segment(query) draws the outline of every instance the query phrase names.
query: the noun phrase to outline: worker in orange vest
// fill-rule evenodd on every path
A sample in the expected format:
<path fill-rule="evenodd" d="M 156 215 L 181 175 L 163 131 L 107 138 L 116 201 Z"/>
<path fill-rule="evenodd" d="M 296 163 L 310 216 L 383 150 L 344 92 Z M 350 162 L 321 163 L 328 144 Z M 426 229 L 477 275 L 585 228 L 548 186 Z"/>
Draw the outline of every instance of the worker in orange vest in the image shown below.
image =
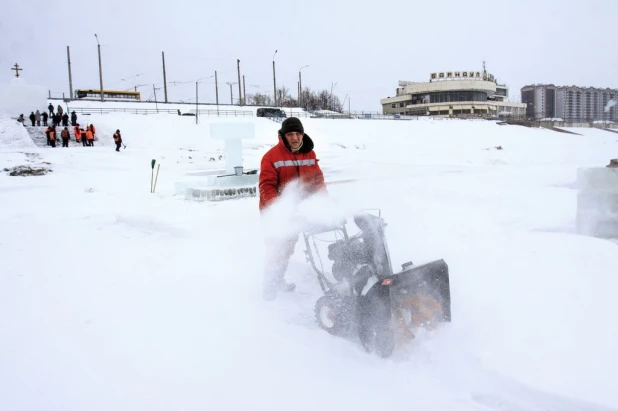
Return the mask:
<path fill-rule="evenodd" d="M 52 129 L 51 125 L 50 127 L 49 125 L 45 131 L 47 143 L 48 146 L 51 146 L 50 136 L 50 132 Z"/>
<path fill-rule="evenodd" d="M 68 127 L 65 126 L 63 130 L 61 132 L 62 143 L 62 147 L 69 147 L 70 131 L 69 133 Z"/>
<path fill-rule="evenodd" d="M 88 145 L 87 136 L 87 132 L 83 129 L 80 128 L 80 133 L 82 144 L 84 147 Z"/>
<path fill-rule="evenodd" d="M 122 142 L 122 138 L 119 129 L 117 129 L 113 136 L 115 144 L 116 144 L 116 151 L 119 152 Z"/>
<path fill-rule="evenodd" d="M 87 144 L 89 146 L 93 146 L 94 138 L 94 134 L 91 129 L 92 128 L 88 128 L 86 132 Z"/>
<path fill-rule="evenodd" d="M 76 141 L 78 144 L 81 140 L 81 134 L 79 126 L 79 124 L 76 124 L 74 128 L 74 133 L 76 140 Z"/>
<path fill-rule="evenodd" d="M 51 127 L 49 130 L 49 138 L 51 147 L 56 147 L 56 134 L 55 127 Z"/>

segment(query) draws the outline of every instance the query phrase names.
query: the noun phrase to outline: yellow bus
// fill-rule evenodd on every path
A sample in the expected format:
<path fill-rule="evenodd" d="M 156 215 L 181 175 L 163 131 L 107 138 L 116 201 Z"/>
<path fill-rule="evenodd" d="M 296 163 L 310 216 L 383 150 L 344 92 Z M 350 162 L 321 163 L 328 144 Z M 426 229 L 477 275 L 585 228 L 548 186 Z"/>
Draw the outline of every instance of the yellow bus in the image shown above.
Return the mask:
<path fill-rule="evenodd" d="M 103 96 L 104 100 L 117 101 L 141 101 L 141 97 L 140 92 L 136 91 L 108 90 L 103 90 Z M 75 91 L 75 99 L 80 100 L 101 100 L 101 91 L 93 89 L 79 89 Z"/>

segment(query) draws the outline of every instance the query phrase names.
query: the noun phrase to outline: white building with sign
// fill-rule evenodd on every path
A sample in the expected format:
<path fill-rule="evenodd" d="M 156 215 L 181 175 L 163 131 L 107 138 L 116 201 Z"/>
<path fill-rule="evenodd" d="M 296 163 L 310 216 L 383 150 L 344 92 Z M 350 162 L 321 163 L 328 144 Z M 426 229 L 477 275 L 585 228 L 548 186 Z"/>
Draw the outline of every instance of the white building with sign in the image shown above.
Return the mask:
<path fill-rule="evenodd" d="M 497 118 L 520 117 L 525 115 L 526 105 L 521 103 L 514 103 L 505 101 L 508 97 L 508 86 L 500 85 L 495 77 L 485 71 L 448 71 L 432 73 L 428 82 L 421 82 L 399 81 L 395 97 L 388 97 L 380 100 L 385 114 L 415 115 L 422 116 L 460 117 L 467 118 L 474 117 Z"/>

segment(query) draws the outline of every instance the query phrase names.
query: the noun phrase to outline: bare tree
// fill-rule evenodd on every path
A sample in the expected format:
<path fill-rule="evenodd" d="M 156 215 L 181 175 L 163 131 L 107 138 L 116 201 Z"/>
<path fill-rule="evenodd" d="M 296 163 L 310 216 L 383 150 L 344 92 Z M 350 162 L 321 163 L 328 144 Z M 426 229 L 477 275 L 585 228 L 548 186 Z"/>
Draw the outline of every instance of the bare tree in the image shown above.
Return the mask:
<path fill-rule="evenodd" d="M 343 110 L 342 104 L 338 96 L 332 95 L 329 90 L 313 91 L 308 88 L 305 88 L 301 91 L 302 95 L 302 108 L 309 111 L 322 110 L 330 110 L 340 112 Z M 291 96 L 289 89 L 284 86 L 277 89 L 278 105 L 284 107 L 299 107 L 299 103 L 297 99 Z M 247 95 L 247 102 L 251 105 L 259 105 L 270 106 L 275 105 L 271 94 L 267 94 L 256 93 Z"/>
<path fill-rule="evenodd" d="M 262 105 L 269 106 L 273 105 L 273 101 L 272 96 L 266 94 L 262 94 L 258 92 L 258 93 L 248 95 L 247 100 L 250 105 Z"/>

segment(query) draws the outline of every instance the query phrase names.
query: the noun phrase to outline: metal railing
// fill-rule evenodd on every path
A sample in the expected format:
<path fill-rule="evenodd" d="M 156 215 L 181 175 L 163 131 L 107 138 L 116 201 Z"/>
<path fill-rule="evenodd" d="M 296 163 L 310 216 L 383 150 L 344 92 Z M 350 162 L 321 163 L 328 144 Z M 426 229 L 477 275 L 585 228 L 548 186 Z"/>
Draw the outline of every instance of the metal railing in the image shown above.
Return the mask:
<path fill-rule="evenodd" d="M 198 115 L 200 116 L 204 115 L 209 116 L 214 116 L 235 117 L 254 117 L 254 111 L 242 110 L 219 110 L 205 109 L 203 110 L 198 110 Z M 191 113 L 195 114 L 195 110 L 192 110 Z"/>
<path fill-rule="evenodd" d="M 80 107 L 70 107 L 70 111 L 74 111 L 78 114 L 98 114 L 121 113 L 138 114 L 142 115 L 157 114 L 187 115 L 191 116 L 195 116 L 195 110 L 190 110 L 189 112 L 181 113 L 179 109 L 161 108 L 160 109 L 150 108 L 111 107 L 88 108 Z M 206 109 L 202 110 L 198 110 L 198 116 L 212 116 L 235 117 L 251 117 L 254 115 L 253 111 L 241 110 L 219 110 Z"/>

